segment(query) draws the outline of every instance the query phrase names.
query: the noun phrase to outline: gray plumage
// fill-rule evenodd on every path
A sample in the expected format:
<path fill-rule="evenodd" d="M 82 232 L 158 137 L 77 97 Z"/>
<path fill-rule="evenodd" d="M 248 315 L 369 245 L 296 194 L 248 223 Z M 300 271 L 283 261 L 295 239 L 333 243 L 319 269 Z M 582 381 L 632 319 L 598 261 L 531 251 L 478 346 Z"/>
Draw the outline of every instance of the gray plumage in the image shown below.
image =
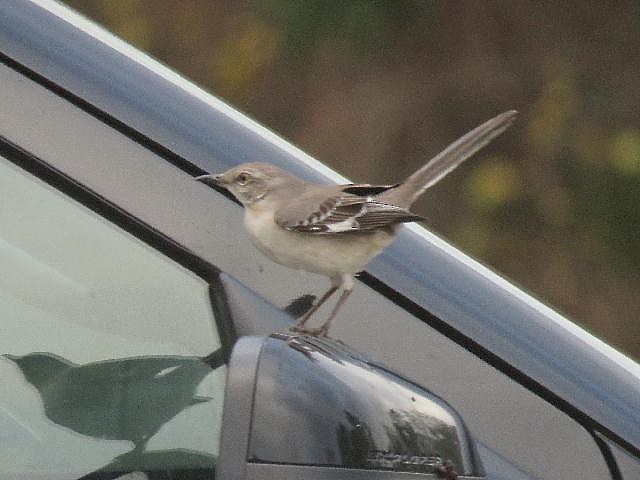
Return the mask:
<path fill-rule="evenodd" d="M 332 286 L 298 322 L 293 330 L 326 336 L 336 314 L 353 288 L 353 276 L 364 268 L 369 261 L 391 242 L 399 224 L 424 219 L 408 209 L 420 195 L 514 123 L 517 111 L 508 111 L 493 118 L 472 130 L 451 144 L 403 182 L 395 185 L 352 184 L 328 186 L 308 183 L 273 165 L 259 162 L 241 164 L 220 175 L 201 175 L 196 180 L 228 189 L 245 207 L 244 225 L 251 239 L 259 250 L 276 262 L 289 267 L 329 276 Z M 328 319 L 317 329 L 305 329 L 305 322 L 340 286 L 344 290 Z"/>
<path fill-rule="evenodd" d="M 349 185 L 336 187 L 332 193 L 328 189 L 314 190 L 309 190 L 299 196 L 297 201 L 286 205 L 275 211 L 275 222 L 282 227 L 294 231 L 322 234 L 350 233 L 381 228 L 397 223 L 416 221 L 424 218 L 398 206 L 381 201 L 381 195 L 384 191 L 395 187 L 373 187 L 369 185 Z"/>

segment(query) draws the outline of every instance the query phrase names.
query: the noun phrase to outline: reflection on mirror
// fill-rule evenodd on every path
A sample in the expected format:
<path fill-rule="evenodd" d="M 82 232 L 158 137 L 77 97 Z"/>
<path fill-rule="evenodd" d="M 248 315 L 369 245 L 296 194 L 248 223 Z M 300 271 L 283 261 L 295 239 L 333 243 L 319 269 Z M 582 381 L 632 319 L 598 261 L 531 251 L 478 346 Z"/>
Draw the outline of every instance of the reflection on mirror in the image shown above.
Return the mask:
<path fill-rule="evenodd" d="M 431 393 L 366 360 L 359 354 L 338 343 L 308 337 L 274 334 L 262 348 L 255 397 L 249 452 L 251 461 L 283 464 L 306 465 L 326 465 L 349 468 L 403 471 L 421 473 L 437 473 L 448 464 L 460 474 L 480 474 L 482 468 L 477 464 L 471 439 L 460 417 L 449 405 Z M 277 428 L 278 436 L 271 434 Z"/>

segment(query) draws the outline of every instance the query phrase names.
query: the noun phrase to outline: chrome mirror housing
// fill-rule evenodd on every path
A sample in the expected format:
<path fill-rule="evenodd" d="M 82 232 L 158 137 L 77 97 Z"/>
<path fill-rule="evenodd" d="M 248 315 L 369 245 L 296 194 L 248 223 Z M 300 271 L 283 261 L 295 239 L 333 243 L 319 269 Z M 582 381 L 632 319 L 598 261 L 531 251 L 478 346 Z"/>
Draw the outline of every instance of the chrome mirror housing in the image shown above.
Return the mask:
<path fill-rule="evenodd" d="M 269 337 L 243 337 L 236 344 L 230 363 L 217 476 L 224 479 L 293 478 L 414 478 L 416 474 L 436 475 L 441 478 L 482 477 L 483 472 L 472 438 L 457 412 L 442 399 L 369 360 L 342 344 L 330 340 L 287 334 L 274 334 Z"/>

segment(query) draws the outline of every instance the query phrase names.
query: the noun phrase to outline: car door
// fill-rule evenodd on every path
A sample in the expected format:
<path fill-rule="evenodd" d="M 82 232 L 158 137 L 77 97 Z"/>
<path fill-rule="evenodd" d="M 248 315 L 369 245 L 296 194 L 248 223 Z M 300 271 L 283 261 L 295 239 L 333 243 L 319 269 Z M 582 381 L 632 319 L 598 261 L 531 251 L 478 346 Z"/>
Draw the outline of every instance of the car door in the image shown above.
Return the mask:
<path fill-rule="evenodd" d="M 42 242 L 34 247 L 61 251 L 70 246 L 64 265 L 80 256 L 89 279 L 91 273 L 108 282 L 110 289 L 92 280 L 83 311 L 93 313 L 92 301 L 118 307 L 110 323 L 108 313 L 82 316 L 83 335 L 69 334 L 70 351 L 47 345 L 64 341 L 50 334 L 22 336 L 27 321 L 13 323 L 3 351 L 17 357 L 44 352 L 70 369 L 104 362 L 144 357 L 185 357 L 200 361 L 229 348 L 235 333 L 258 333 L 286 323 L 286 316 L 270 320 L 259 318 L 266 305 L 285 307 L 301 295 L 323 290 L 321 280 L 277 267 L 253 250 L 241 228 L 241 209 L 226 197 L 191 180 L 198 168 L 171 151 L 171 146 L 155 142 L 127 124 L 109 116 L 86 99 L 80 98 L 11 60 L 2 65 L 3 105 L 0 128 L 7 185 L 4 194 L 16 199 L 2 203 L 3 215 L 11 216 L 12 232 Z M 490 476 L 520 468 L 526 478 L 605 478 L 619 474 L 617 462 L 635 468 L 634 458 L 610 441 L 604 442 L 593 429 L 585 429 L 585 418 L 576 418 L 478 356 L 472 346 L 426 323 L 371 281 L 359 285 L 338 332 L 341 338 L 432 389 L 459 409 L 479 441 L 480 453 Z M 148 335 L 161 343 L 177 343 L 181 348 L 131 347 L 99 340 L 103 353 L 90 356 L 97 330 L 118 337 L 134 339 Z M 75 240 L 67 244 L 66 234 L 74 231 L 61 220 L 50 222 L 59 230 L 38 230 L 67 210 L 78 227 Z M 197 385 L 194 396 L 205 400 L 177 411 L 197 410 L 213 400 L 200 392 Z M 35 292 L 49 293 L 49 287 L 38 290 L 34 275 L 21 279 L 23 294 L 32 284 Z M 16 380 L 22 374 L 14 358 L 7 357 L 4 366 Z M 122 255 L 114 261 L 107 239 L 117 237 Z M 197 450 L 215 459 L 214 443 Z M 165 431 L 150 429 L 144 444 Z M 11 245 L 24 249 L 22 237 L 12 237 Z M 31 224 L 19 220 L 32 218 L 35 213 L 45 215 Z M 218 413 L 198 424 L 215 424 Z M 107 461 L 127 453 L 114 449 Z M 130 438 L 106 438 L 111 442 L 134 441 Z M 51 420 L 44 410 L 38 421 Z M 64 324 L 51 321 L 49 331 Z M 223 150 L 234 142 L 226 138 Z M 11 351 L 20 341 L 23 349 Z M 27 199 L 35 202 L 28 210 Z"/>

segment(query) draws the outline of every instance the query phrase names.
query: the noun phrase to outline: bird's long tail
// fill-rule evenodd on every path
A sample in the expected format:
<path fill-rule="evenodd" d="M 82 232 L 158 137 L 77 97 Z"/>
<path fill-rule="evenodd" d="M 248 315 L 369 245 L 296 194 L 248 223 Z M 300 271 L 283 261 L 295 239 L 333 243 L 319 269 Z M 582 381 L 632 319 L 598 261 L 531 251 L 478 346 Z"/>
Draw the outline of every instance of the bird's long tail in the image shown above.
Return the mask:
<path fill-rule="evenodd" d="M 399 186 L 384 193 L 381 199 L 386 203 L 392 204 L 406 208 L 410 207 L 425 190 L 436 183 L 463 162 L 507 129 L 514 121 L 517 113 L 514 109 L 500 114 L 477 127 L 455 141 L 409 177 Z"/>

